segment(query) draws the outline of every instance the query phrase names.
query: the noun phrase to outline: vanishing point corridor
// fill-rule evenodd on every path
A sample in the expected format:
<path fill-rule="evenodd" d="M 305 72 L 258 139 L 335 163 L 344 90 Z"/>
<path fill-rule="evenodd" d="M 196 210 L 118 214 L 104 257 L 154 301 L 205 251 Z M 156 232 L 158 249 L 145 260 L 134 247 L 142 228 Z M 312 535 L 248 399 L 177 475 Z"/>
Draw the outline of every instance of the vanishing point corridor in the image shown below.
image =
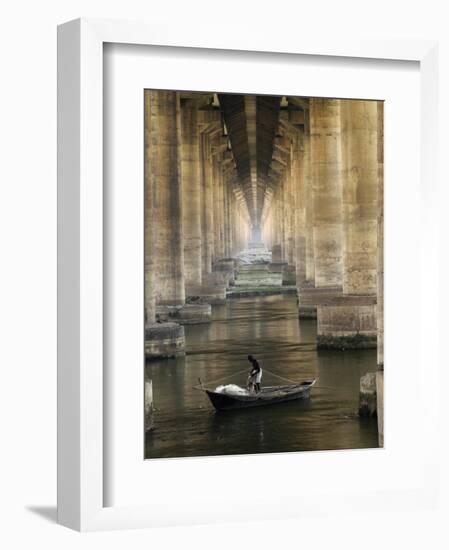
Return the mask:
<path fill-rule="evenodd" d="M 376 447 L 383 444 L 383 105 L 377 101 L 328 99 L 146 90 L 145 97 L 145 250 L 146 458 L 328 449 Z M 224 414 L 215 414 L 203 393 L 193 389 L 199 378 L 207 382 L 224 379 L 244 386 L 246 357 L 253 352 L 266 370 L 263 383 L 276 384 L 275 375 L 294 381 L 318 378 L 310 401 Z M 361 386 L 377 398 L 377 417 L 359 415 Z"/>

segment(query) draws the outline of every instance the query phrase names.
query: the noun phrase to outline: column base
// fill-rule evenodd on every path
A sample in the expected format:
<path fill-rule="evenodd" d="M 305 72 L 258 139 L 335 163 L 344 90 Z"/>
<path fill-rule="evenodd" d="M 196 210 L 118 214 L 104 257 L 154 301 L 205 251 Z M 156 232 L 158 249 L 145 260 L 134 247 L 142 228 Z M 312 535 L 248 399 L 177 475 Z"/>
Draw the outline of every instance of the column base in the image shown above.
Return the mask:
<path fill-rule="evenodd" d="M 224 283 L 228 286 L 233 286 L 235 281 L 235 275 L 234 271 L 235 265 L 235 260 L 231 258 L 225 258 L 220 260 L 219 260 L 214 264 L 212 269 L 214 274 L 220 282 Z M 215 274 L 220 274 L 218 276 Z"/>
<path fill-rule="evenodd" d="M 234 270 L 226 269 L 221 269 L 216 271 L 211 274 L 214 276 L 210 283 L 215 284 L 224 285 L 227 287 L 235 285 L 235 279 Z"/>
<path fill-rule="evenodd" d="M 150 359 L 171 358 L 185 355 L 185 338 L 184 327 L 176 323 L 170 322 L 165 323 L 153 323 L 145 327 L 145 358 Z"/>
<path fill-rule="evenodd" d="M 317 307 L 320 305 L 331 303 L 334 299 L 342 294 L 342 287 L 315 288 L 310 282 L 305 281 L 301 286 L 297 287 L 298 303 L 298 317 L 301 319 L 317 319 Z"/>
<path fill-rule="evenodd" d="M 258 249 L 263 251 L 266 250 L 266 245 L 262 242 L 258 240 L 256 241 L 252 241 L 248 242 L 248 249 Z"/>
<path fill-rule="evenodd" d="M 282 248 L 280 244 L 273 244 L 271 249 L 272 263 L 276 264 L 277 263 L 282 263 Z"/>
<path fill-rule="evenodd" d="M 377 400 L 376 377 L 376 372 L 370 372 L 360 378 L 359 411 L 359 415 L 365 417 L 377 417 Z"/>
<path fill-rule="evenodd" d="M 296 286 L 296 267 L 293 265 L 287 265 L 283 268 L 282 273 L 282 284 L 285 286 Z"/>
<path fill-rule="evenodd" d="M 225 287 L 225 289 L 233 282 L 234 278 L 234 272 L 232 272 L 232 277 L 230 272 L 226 270 L 218 270 L 211 273 L 203 274 L 202 281 L 202 286 L 207 287 L 213 287 L 217 286 L 221 287 Z"/>
<path fill-rule="evenodd" d="M 278 273 L 282 273 L 285 267 L 286 267 L 289 265 L 285 262 L 273 262 L 267 265 L 270 272 Z"/>
<path fill-rule="evenodd" d="M 352 349 L 369 349 L 377 347 L 377 331 L 376 296 L 341 296 L 333 299 L 333 305 L 317 305 L 317 347 L 321 349 L 337 349 L 341 350 Z"/>
<path fill-rule="evenodd" d="M 152 380 L 145 380 L 144 390 L 145 394 L 145 401 L 144 405 L 145 411 L 145 430 L 146 432 L 150 431 L 154 429 L 154 414 L 153 397 Z"/>
<path fill-rule="evenodd" d="M 305 305 L 298 304 L 298 317 L 301 319 L 316 319 L 317 317 L 317 307 L 312 305 L 309 306 Z"/>
<path fill-rule="evenodd" d="M 260 286 L 262 287 L 237 287 L 227 292 L 227 298 L 232 299 L 254 297 L 264 296 L 285 295 L 296 295 L 296 287 L 291 287 L 283 286 L 277 285 L 279 286 L 266 287 Z"/>
<path fill-rule="evenodd" d="M 156 316 L 159 321 L 166 322 L 170 322 L 170 321 L 178 323 L 182 325 L 207 323 L 211 322 L 211 308 L 210 304 L 196 303 L 188 303 L 181 306 L 158 305 L 156 308 Z"/>
<path fill-rule="evenodd" d="M 226 303 L 226 285 L 204 285 L 202 286 L 186 288 L 186 304 L 221 305 Z"/>
<path fill-rule="evenodd" d="M 345 350 L 358 349 L 376 349 L 377 345 L 377 335 L 356 333 L 357 334 L 345 335 L 317 335 L 317 349 L 329 349 L 345 351 Z"/>
<path fill-rule="evenodd" d="M 236 274 L 235 287 L 247 287 L 251 288 L 264 287 L 282 287 L 282 271 L 272 271 L 269 269 L 267 264 L 247 264 L 239 267 Z"/>

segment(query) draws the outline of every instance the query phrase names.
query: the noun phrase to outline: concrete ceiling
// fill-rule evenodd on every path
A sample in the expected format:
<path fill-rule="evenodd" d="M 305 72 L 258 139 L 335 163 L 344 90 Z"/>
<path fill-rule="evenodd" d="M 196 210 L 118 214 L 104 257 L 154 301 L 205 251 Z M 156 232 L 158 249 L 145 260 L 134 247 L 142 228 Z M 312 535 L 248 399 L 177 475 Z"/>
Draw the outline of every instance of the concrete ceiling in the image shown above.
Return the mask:
<path fill-rule="evenodd" d="M 239 182 L 243 192 L 253 224 L 259 226 L 261 218 L 270 172 L 274 149 L 274 141 L 279 123 L 279 116 L 282 97 L 232 94 L 218 94 L 218 99 L 224 123 L 227 130 L 233 156 L 235 160 Z"/>
<path fill-rule="evenodd" d="M 211 150 L 228 155 L 226 162 L 227 170 L 235 170 L 235 178 L 230 179 L 231 183 L 244 199 L 253 225 L 259 226 L 265 209 L 269 207 L 270 201 L 278 182 L 289 166 L 290 152 L 290 138 L 298 127 L 305 124 L 305 113 L 308 108 L 308 98 L 215 93 L 183 92 L 181 97 L 186 100 L 195 99 L 201 108 L 203 126 L 208 128 L 209 134 L 213 138 Z"/>

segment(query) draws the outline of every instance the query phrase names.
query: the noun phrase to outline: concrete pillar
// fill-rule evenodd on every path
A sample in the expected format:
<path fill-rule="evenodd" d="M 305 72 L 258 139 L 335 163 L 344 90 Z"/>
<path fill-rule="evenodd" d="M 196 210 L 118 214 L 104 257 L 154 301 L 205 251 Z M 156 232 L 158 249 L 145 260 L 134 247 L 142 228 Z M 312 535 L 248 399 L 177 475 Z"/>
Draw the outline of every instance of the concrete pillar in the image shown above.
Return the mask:
<path fill-rule="evenodd" d="M 155 294 L 156 300 L 156 320 L 163 323 L 173 321 L 182 324 L 209 322 L 211 317 L 210 305 L 204 304 L 185 304 L 185 272 L 193 267 L 201 274 L 201 253 L 200 242 L 198 180 L 197 176 L 198 162 L 197 148 L 194 128 L 196 126 L 195 113 L 187 108 L 181 116 L 180 94 L 173 92 L 150 92 L 151 142 L 150 169 L 153 180 L 153 195 L 152 216 L 146 221 L 155 224 L 156 235 L 153 259 L 153 268 L 156 274 Z M 165 336 L 161 327 L 148 327 L 148 337 L 167 340 L 163 347 L 173 353 L 173 346 L 167 345 L 179 325 L 174 325 Z M 185 220 L 188 220 L 187 243 L 190 256 L 195 259 L 194 263 L 185 262 L 184 248 Z M 183 202 L 188 204 L 185 217 Z M 185 200 L 184 191 L 188 193 L 190 200 Z M 182 132 L 182 124 L 185 129 L 183 141 Z M 147 345 L 149 354 L 154 352 Z M 183 175 L 183 165 L 186 171 Z"/>
<path fill-rule="evenodd" d="M 213 201 L 212 205 L 213 217 L 213 246 L 212 263 L 214 264 L 220 257 L 220 216 L 221 212 L 220 197 L 220 185 L 221 171 L 220 162 L 216 153 L 213 157 L 212 166 L 212 195 Z"/>
<path fill-rule="evenodd" d="M 383 411 L 384 405 L 383 393 L 384 379 L 384 144 L 384 105 L 381 101 L 377 102 L 378 131 L 377 135 L 378 183 L 377 208 L 377 248 L 378 252 L 377 257 L 378 263 L 377 270 L 377 358 L 378 366 L 376 382 L 377 388 L 377 413 L 378 423 L 379 445 L 383 447 L 384 441 L 384 425 L 383 421 L 384 417 Z"/>
<path fill-rule="evenodd" d="M 383 370 L 384 360 L 384 119 L 384 103 L 379 101 L 377 104 L 377 120 L 378 124 L 377 141 L 378 181 L 377 206 L 377 322 L 378 336 L 377 361 L 379 368 Z"/>
<path fill-rule="evenodd" d="M 234 189 L 232 189 L 229 194 L 230 208 L 230 219 L 231 241 L 231 251 L 230 255 L 234 257 L 238 254 L 238 229 L 237 225 L 238 221 L 238 214 L 237 201 Z"/>
<path fill-rule="evenodd" d="M 153 148 L 152 169 L 155 185 L 155 200 L 153 212 L 153 219 L 157 227 L 157 238 L 155 254 L 157 261 L 157 280 L 156 299 L 158 304 L 175 305 L 183 305 L 185 301 L 184 276 L 184 261 L 182 195 L 181 129 L 180 108 L 180 101 L 179 94 L 175 92 L 159 92 L 151 92 L 153 99 L 152 113 L 154 112 L 152 131 Z"/>
<path fill-rule="evenodd" d="M 153 393 L 152 380 L 148 379 L 149 380 L 145 380 L 145 393 L 144 397 L 145 419 L 145 431 L 151 431 L 154 427 L 154 414 L 153 397 Z"/>
<path fill-rule="evenodd" d="M 317 292 L 315 288 L 315 272 L 314 233 L 314 198 L 312 177 L 311 170 L 311 144 L 309 116 L 309 109 L 304 109 L 304 126 L 301 132 L 301 139 L 302 145 L 300 153 L 300 163 L 301 177 L 303 182 L 300 194 L 300 199 L 303 209 L 302 220 L 304 236 L 304 249 L 305 265 L 299 279 L 297 288 L 298 294 L 298 313 L 300 318 L 317 318 Z M 318 292 L 322 292 L 321 288 Z"/>
<path fill-rule="evenodd" d="M 217 256 L 219 260 L 225 258 L 225 192 L 224 179 L 225 181 L 223 166 L 223 159 L 221 154 L 220 157 L 219 163 L 218 194 L 218 235 L 219 239 L 218 244 L 218 252 Z"/>
<path fill-rule="evenodd" d="M 229 171 L 228 169 L 224 174 L 224 216 L 224 257 L 229 259 L 232 255 L 232 241 L 231 226 L 232 222 L 230 208 L 231 210 L 230 197 L 230 189 L 231 185 Z"/>
<path fill-rule="evenodd" d="M 272 263 L 275 264 L 282 264 L 282 248 L 281 244 L 273 244 L 272 247 Z"/>
<path fill-rule="evenodd" d="M 203 273 L 212 273 L 213 241 L 213 185 L 212 162 L 210 139 L 206 133 L 201 135 L 200 141 L 201 147 L 200 151 L 202 196 L 202 215 L 201 219 L 202 237 L 202 267 Z"/>
<path fill-rule="evenodd" d="M 283 171 L 281 179 L 281 184 L 280 188 L 281 192 L 279 198 L 279 216 L 281 223 L 281 239 L 282 261 L 288 265 L 288 260 L 289 252 L 288 248 L 289 244 L 288 231 L 288 201 L 287 178 L 286 171 Z"/>
<path fill-rule="evenodd" d="M 238 207 L 234 189 L 238 186 L 237 179 L 237 175 L 235 170 L 228 170 L 227 174 L 226 183 L 227 211 L 227 246 L 226 257 L 234 257 L 238 252 L 235 251 L 236 247 L 236 219 Z"/>
<path fill-rule="evenodd" d="M 183 253 L 182 228 L 181 163 L 181 140 L 179 95 L 174 92 L 145 91 L 145 300 L 146 312 L 145 335 L 145 353 L 147 358 L 173 357 L 184 354 L 185 344 L 184 327 L 175 323 L 155 323 L 156 309 L 154 304 L 165 303 L 182 306 L 184 302 Z"/>
<path fill-rule="evenodd" d="M 313 230 L 313 208 L 310 169 L 310 136 L 307 127 L 299 127 L 297 134 L 297 139 L 295 159 L 296 199 L 296 283 L 298 299 L 298 318 L 316 318 L 316 305 L 310 302 L 310 288 L 314 286 L 314 271 Z"/>
<path fill-rule="evenodd" d="M 313 214 L 314 221 L 313 230 L 315 270 L 315 284 L 316 288 L 335 287 L 341 287 L 342 283 L 342 164 L 340 114 L 340 100 L 311 98 L 310 103 L 311 169 L 312 174 Z"/>
<path fill-rule="evenodd" d="M 282 182 L 278 180 L 273 199 L 272 211 L 273 223 L 273 234 L 272 257 L 272 263 L 279 263 L 283 262 L 283 218 L 281 210 L 280 201 Z"/>
<path fill-rule="evenodd" d="M 343 149 L 343 236 L 343 294 L 361 295 L 375 294 L 377 290 L 377 207 L 378 169 L 377 132 L 377 101 L 346 100 L 341 102 Z"/>
<path fill-rule="evenodd" d="M 192 279 L 186 286 L 187 298 L 189 305 L 204 306 L 202 311 L 197 312 L 197 320 L 210 318 L 210 307 L 208 312 L 204 309 L 211 304 L 223 304 L 226 300 L 226 283 L 221 282 L 213 271 L 214 254 L 215 255 L 217 219 L 218 215 L 216 211 L 215 200 L 218 199 L 216 181 L 218 176 L 216 162 L 217 154 L 214 150 L 217 136 L 221 135 L 222 131 L 219 115 L 215 110 L 206 109 L 198 111 L 199 137 L 199 166 L 200 188 L 200 205 L 199 212 L 201 243 L 201 279 L 199 284 Z M 184 323 L 191 322 L 183 311 Z M 222 195 L 221 203 L 224 209 L 224 200 Z"/>
<path fill-rule="evenodd" d="M 321 305 L 336 295 L 341 294 L 342 280 L 342 155 L 341 128 L 341 100 L 321 99 L 311 98 L 309 103 L 311 187 L 312 191 L 313 231 L 315 289 L 303 293 L 303 306 L 309 305 L 312 309 L 316 306 L 317 326 L 317 347 L 327 347 L 328 343 L 329 322 L 328 310 Z"/>
<path fill-rule="evenodd" d="M 341 104 L 343 185 L 342 189 L 343 205 L 343 273 L 342 282 L 343 292 L 339 301 L 331 305 L 324 306 L 318 310 L 318 338 L 320 347 L 353 348 L 365 348 L 376 347 L 377 339 L 376 299 L 377 281 L 377 197 L 378 175 L 377 126 L 377 101 L 343 100 Z"/>
<path fill-rule="evenodd" d="M 289 249 L 292 243 L 291 239 L 289 239 L 289 232 L 293 233 L 294 207 L 289 212 L 289 205 L 292 201 L 292 197 L 289 195 L 287 168 L 277 173 L 277 182 L 273 193 L 270 211 L 270 216 L 272 220 L 273 235 L 271 249 L 271 262 L 269 269 L 273 277 L 279 279 L 280 283 L 284 285 L 295 284 L 296 280 L 292 283 L 289 270 L 288 259 L 291 254 Z M 276 284 L 271 285 L 276 287 Z"/>
<path fill-rule="evenodd" d="M 372 417 L 377 415 L 377 401 L 376 378 L 376 373 L 370 372 L 363 376 L 360 380 L 359 407 L 359 416 Z"/>
<path fill-rule="evenodd" d="M 294 140 L 294 149 L 292 157 L 292 178 L 294 182 L 293 191 L 294 191 L 295 215 L 295 242 L 296 252 L 295 256 L 296 264 L 296 286 L 299 293 L 306 280 L 306 194 L 304 172 L 304 130 L 299 128 Z"/>
<path fill-rule="evenodd" d="M 378 188 L 378 110 L 376 101 L 347 100 L 342 102 L 342 121 L 344 176 L 343 195 L 344 252 L 343 263 L 343 295 L 374 296 L 377 292 L 378 251 L 377 246 L 378 204 L 377 200 Z M 377 305 L 362 304 L 352 307 L 351 318 L 357 319 L 353 334 L 359 343 L 363 340 L 363 347 L 377 347 Z M 352 334 L 347 330 L 346 339 Z"/>
<path fill-rule="evenodd" d="M 155 289 L 156 291 L 156 261 L 155 252 L 157 229 L 156 224 L 152 222 L 155 186 L 154 185 L 154 177 L 151 170 L 152 162 L 151 133 L 151 93 L 145 90 L 144 99 L 144 170 L 144 208 L 145 224 L 144 247 L 144 266 L 145 288 L 145 325 L 150 324 L 155 322 L 156 308 Z"/>
<path fill-rule="evenodd" d="M 285 211 L 286 233 L 286 259 L 287 265 L 283 271 L 283 284 L 289 286 L 296 286 L 296 195 L 295 188 L 297 183 L 294 179 L 294 173 L 292 164 L 292 144 L 290 139 L 285 139 L 284 142 L 290 153 L 287 158 L 287 162 L 285 170 L 285 184 L 284 197 Z"/>
<path fill-rule="evenodd" d="M 293 265 L 293 258 L 294 246 L 293 242 L 294 210 L 294 196 L 292 190 L 291 163 L 289 158 L 285 169 L 283 181 L 283 195 L 282 199 L 283 205 L 284 218 L 285 236 L 284 235 L 285 243 L 285 248 L 284 259 L 288 265 Z"/>
<path fill-rule="evenodd" d="M 305 210 L 306 264 L 306 282 L 308 286 L 315 287 L 315 264 L 314 249 L 313 228 L 314 224 L 313 205 L 313 190 L 311 168 L 311 148 L 310 125 L 310 120 L 309 109 L 305 109 L 304 114 L 303 154 L 302 157 L 303 173 L 305 193 Z"/>
<path fill-rule="evenodd" d="M 201 224 L 202 190 L 200 175 L 200 154 L 198 120 L 198 102 L 192 99 L 181 99 L 182 140 L 182 196 L 184 243 L 184 274 L 186 287 L 193 284 L 200 285 L 202 278 L 202 239 Z"/>

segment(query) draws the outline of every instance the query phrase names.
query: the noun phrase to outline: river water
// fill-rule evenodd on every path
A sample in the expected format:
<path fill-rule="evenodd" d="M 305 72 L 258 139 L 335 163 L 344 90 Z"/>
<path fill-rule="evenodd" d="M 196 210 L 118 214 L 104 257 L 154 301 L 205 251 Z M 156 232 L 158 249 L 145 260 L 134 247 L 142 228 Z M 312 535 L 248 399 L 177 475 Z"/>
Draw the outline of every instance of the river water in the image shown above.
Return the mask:
<path fill-rule="evenodd" d="M 363 448 L 378 448 L 376 419 L 359 418 L 357 414 L 360 377 L 370 371 L 376 371 L 376 350 L 316 351 L 316 320 L 298 320 L 296 296 L 279 295 L 267 297 L 232 299 L 222 306 L 213 306 L 213 320 L 210 324 L 186 326 L 186 358 L 146 362 L 145 376 L 153 380 L 153 390 L 155 411 L 155 429 L 146 436 L 146 458 L 207 456 L 233 454 Z M 201 377 L 204 383 L 221 379 L 244 386 L 246 382 L 246 373 L 234 374 L 250 367 L 246 357 L 249 353 L 253 354 L 265 369 L 295 382 L 318 377 L 309 400 L 288 402 L 266 407 L 225 412 L 215 412 L 206 394 L 193 388 Z M 261 385 L 285 384 L 265 371 Z"/>

